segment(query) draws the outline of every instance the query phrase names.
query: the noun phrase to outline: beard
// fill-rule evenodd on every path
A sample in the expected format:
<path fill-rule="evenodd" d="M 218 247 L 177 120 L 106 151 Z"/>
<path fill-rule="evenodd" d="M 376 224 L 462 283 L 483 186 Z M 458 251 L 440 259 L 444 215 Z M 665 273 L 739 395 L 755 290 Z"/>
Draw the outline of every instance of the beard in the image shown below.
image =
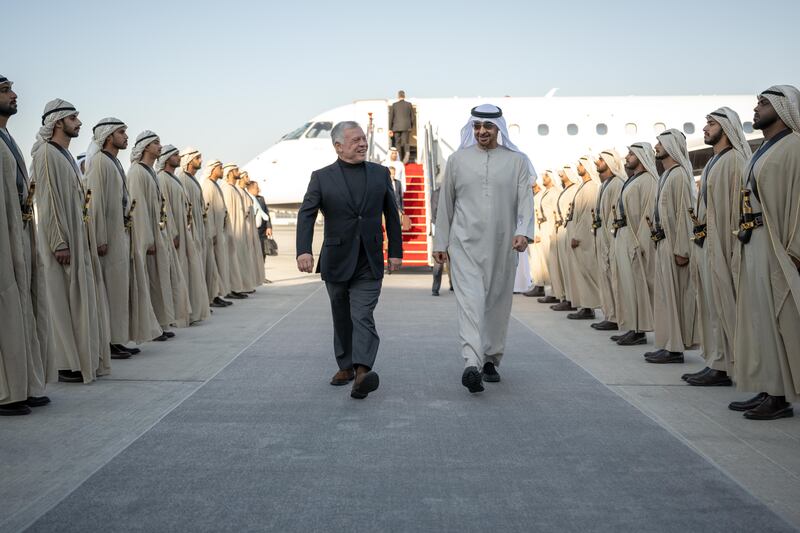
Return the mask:
<path fill-rule="evenodd" d="M 655 159 L 660 161 L 661 160 L 662 160 L 669 156 L 669 154 L 665 152 L 661 153 L 656 153 L 655 155 Z"/>
<path fill-rule="evenodd" d="M 720 130 L 716 135 L 710 136 L 708 140 L 704 142 L 706 143 L 705 144 L 712 146 L 716 145 L 721 139 L 723 134 L 723 130 Z"/>
<path fill-rule="evenodd" d="M 771 126 L 779 119 L 777 113 L 773 115 L 765 117 L 761 117 L 753 123 L 753 128 L 758 130 L 762 130 Z"/>
<path fill-rule="evenodd" d="M 9 104 L 7 105 L 0 106 L 0 116 L 7 117 L 9 117 L 17 113 L 18 111 L 17 107 L 13 107 Z"/>

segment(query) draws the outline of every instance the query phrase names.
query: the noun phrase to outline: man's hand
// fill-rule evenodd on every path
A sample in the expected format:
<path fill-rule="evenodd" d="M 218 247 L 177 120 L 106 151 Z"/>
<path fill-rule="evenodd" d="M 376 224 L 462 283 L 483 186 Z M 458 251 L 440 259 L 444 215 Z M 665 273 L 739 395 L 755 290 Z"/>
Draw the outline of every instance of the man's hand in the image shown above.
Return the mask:
<path fill-rule="evenodd" d="M 148 256 L 149 255 L 155 255 L 156 253 L 156 248 L 154 244 L 153 246 L 149 247 L 146 252 Z"/>
<path fill-rule="evenodd" d="M 515 235 L 513 239 L 512 246 L 513 249 L 519 252 L 524 252 L 527 248 L 528 244 L 527 237 L 520 235 Z"/>
<path fill-rule="evenodd" d="M 676 265 L 680 267 L 683 267 L 689 264 L 689 258 L 684 256 L 674 255 Z"/>
<path fill-rule="evenodd" d="M 268 238 L 272 238 L 273 233 L 272 228 L 267 228 L 265 231 L 265 233 Z"/>
<path fill-rule="evenodd" d="M 443 264 L 447 262 L 448 260 L 448 256 L 447 252 L 437 251 L 433 251 L 432 255 L 434 259 L 437 264 Z"/>
<path fill-rule="evenodd" d="M 580 246 L 580 241 L 576 239 L 571 239 L 571 248 L 574 249 Z"/>
<path fill-rule="evenodd" d="M 66 249 L 56 251 L 54 255 L 58 263 L 62 265 L 70 265 L 71 255 L 70 251 L 67 247 Z"/>
<path fill-rule="evenodd" d="M 108 245 L 104 244 L 99 246 L 98 245 L 97 250 L 98 256 L 102 257 L 106 255 L 108 250 Z"/>
<path fill-rule="evenodd" d="M 534 243 L 538 243 L 537 244 L 541 242 L 541 238 L 539 236 L 535 236 L 534 239 Z"/>
<path fill-rule="evenodd" d="M 312 273 L 314 265 L 314 259 L 312 254 L 308 253 L 304 253 L 297 257 L 297 265 L 300 272 Z"/>
<path fill-rule="evenodd" d="M 402 265 L 402 259 L 398 258 L 392 258 L 390 257 L 388 261 L 389 261 L 388 268 L 389 272 L 394 272 L 400 270 L 400 269 Z"/>
<path fill-rule="evenodd" d="M 179 249 L 180 241 L 179 237 L 175 237 L 173 240 L 173 242 L 175 249 Z"/>

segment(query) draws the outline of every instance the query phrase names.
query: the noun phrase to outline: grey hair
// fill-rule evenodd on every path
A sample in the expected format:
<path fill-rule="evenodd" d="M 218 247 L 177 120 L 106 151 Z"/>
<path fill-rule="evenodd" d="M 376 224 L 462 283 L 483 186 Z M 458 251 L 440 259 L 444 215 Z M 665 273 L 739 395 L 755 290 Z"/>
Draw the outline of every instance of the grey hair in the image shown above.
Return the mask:
<path fill-rule="evenodd" d="M 360 123 L 353 121 L 341 121 L 334 126 L 331 132 L 331 136 L 332 144 L 340 143 L 341 145 L 344 141 L 344 132 L 349 129 L 361 128 Z"/>

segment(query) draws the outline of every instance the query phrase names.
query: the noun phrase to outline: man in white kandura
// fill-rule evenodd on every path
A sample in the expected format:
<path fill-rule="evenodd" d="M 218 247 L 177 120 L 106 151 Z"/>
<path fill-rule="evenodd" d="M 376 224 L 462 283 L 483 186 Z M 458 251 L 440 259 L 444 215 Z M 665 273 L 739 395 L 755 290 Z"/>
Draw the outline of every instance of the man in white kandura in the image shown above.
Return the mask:
<path fill-rule="evenodd" d="M 495 383 L 501 379 L 496 369 L 503 355 L 512 302 L 514 278 L 519 253 L 526 250 L 529 238 L 533 238 L 533 197 L 529 185 L 536 175 L 528 157 L 510 141 L 501 108 L 486 104 L 472 109 L 471 117 L 462 130 L 460 147 L 448 160 L 438 208 L 433 256 L 437 263 L 444 263 L 449 257 L 458 310 L 459 333 L 465 365 L 461 383 L 472 393 L 483 391 L 482 380 Z"/>

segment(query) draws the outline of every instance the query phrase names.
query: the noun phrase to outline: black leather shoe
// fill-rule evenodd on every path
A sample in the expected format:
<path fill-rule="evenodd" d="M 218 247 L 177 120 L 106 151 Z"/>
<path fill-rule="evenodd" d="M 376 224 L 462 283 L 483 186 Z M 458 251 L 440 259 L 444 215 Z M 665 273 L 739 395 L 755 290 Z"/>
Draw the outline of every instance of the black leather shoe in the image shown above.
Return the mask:
<path fill-rule="evenodd" d="M 710 369 L 709 371 L 699 376 L 691 377 L 686 380 L 689 385 L 696 386 L 732 386 L 733 384 L 731 379 L 725 371 L 721 371 Z"/>
<path fill-rule="evenodd" d="M 23 402 L 29 407 L 39 407 L 44 406 L 52 402 L 47 396 L 42 396 L 40 397 L 29 397 Z"/>
<path fill-rule="evenodd" d="M 169 338 L 166 334 L 162 332 L 162 334 L 152 340 L 155 342 L 163 342 L 168 340 Z"/>
<path fill-rule="evenodd" d="M 615 331 L 619 329 L 618 324 L 614 322 L 604 320 L 604 321 L 598 323 L 594 323 L 590 325 L 593 329 L 600 331 Z"/>
<path fill-rule="evenodd" d="M 537 299 L 538 303 L 547 304 L 556 303 L 560 302 L 558 301 L 560 300 L 553 296 L 545 296 L 545 297 Z"/>
<path fill-rule="evenodd" d="M 544 287 L 542 286 L 535 286 L 530 290 L 529 291 L 522 293 L 527 297 L 543 297 L 545 296 Z"/>
<path fill-rule="evenodd" d="M 440 296 L 440 294 L 438 290 L 434 290 L 436 291 L 432 291 L 432 296 Z"/>
<path fill-rule="evenodd" d="M 83 383 L 83 377 L 81 371 L 58 370 L 58 382 L 75 383 Z"/>
<path fill-rule="evenodd" d="M 367 398 L 368 394 L 376 390 L 379 386 L 379 377 L 377 373 L 371 370 L 363 374 L 363 377 L 357 375 L 351 390 L 351 398 L 358 399 L 362 399 Z"/>
<path fill-rule="evenodd" d="M 226 298 L 237 299 L 246 299 L 247 297 L 248 296 L 238 293 L 236 293 L 232 292 L 228 294 L 227 293 Z"/>
<path fill-rule="evenodd" d="M 654 355 L 645 359 L 648 363 L 659 364 L 680 363 L 684 363 L 684 356 L 683 352 L 671 352 L 665 351 Z"/>
<path fill-rule="evenodd" d="M 632 346 L 646 344 L 647 342 L 646 334 L 643 332 L 635 332 L 635 331 L 630 334 L 617 341 L 617 344 L 621 346 Z"/>
<path fill-rule="evenodd" d="M 222 306 L 228 306 L 233 305 L 233 302 L 228 301 L 223 299 L 219 297 L 215 297 L 213 301 L 213 302 L 218 304 Z"/>
<path fill-rule="evenodd" d="M 659 349 L 653 351 L 645 352 L 643 355 L 644 358 L 652 357 L 658 355 L 660 355 L 664 353 L 668 353 L 668 351 L 664 349 Z"/>
<path fill-rule="evenodd" d="M 168 338 L 173 338 L 176 336 L 174 332 L 170 331 L 163 331 L 163 335 L 164 335 Z"/>
<path fill-rule="evenodd" d="M 748 411 L 757 407 L 766 400 L 770 396 L 765 392 L 761 392 L 755 396 L 745 401 L 731 402 L 728 407 L 731 410 L 735 411 L 744 412 Z"/>
<path fill-rule="evenodd" d="M 758 406 L 745 412 L 744 417 L 751 420 L 773 420 L 782 418 L 793 417 L 793 409 L 791 404 L 786 401 L 784 396 L 772 396 L 770 395 Z"/>
<path fill-rule="evenodd" d="M 222 308 L 227 307 L 227 305 L 220 303 L 219 303 L 215 300 L 210 303 L 210 307 L 215 308 Z"/>
<path fill-rule="evenodd" d="M 681 376 L 681 380 L 685 381 L 690 378 L 699 377 L 711 370 L 709 367 L 706 367 L 701 370 L 697 372 L 693 373 L 686 373 Z"/>
<path fill-rule="evenodd" d="M 577 311 L 577 308 L 573 307 L 570 301 L 564 300 L 557 304 L 551 306 L 550 308 L 555 311 Z"/>
<path fill-rule="evenodd" d="M 138 348 L 132 347 L 127 347 L 123 345 L 117 345 L 117 346 L 133 355 L 139 354 L 142 351 Z"/>
<path fill-rule="evenodd" d="M 494 364 L 490 362 L 486 362 L 483 367 L 483 381 L 488 382 L 499 382 L 501 379 L 499 374 L 496 369 Z"/>
<path fill-rule="evenodd" d="M 616 342 L 626 337 L 633 335 L 636 331 L 630 330 L 625 333 L 610 336 L 610 340 Z"/>
<path fill-rule="evenodd" d="M 119 348 L 118 345 L 110 344 L 110 359 L 129 359 L 133 354 L 125 350 Z"/>
<path fill-rule="evenodd" d="M 481 374 L 475 366 L 471 366 L 464 369 L 462 376 L 462 385 L 469 389 L 470 394 L 484 391 Z"/>
<path fill-rule="evenodd" d="M 24 401 L 21 401 L 0 405 L 0 416 L 16 416 L 27 415 L 31 413 L 32 411 L 29 406 L 26 405 Z"/>
<path fill-rule="evenodd" d="M 587 308 L 583 308 L 578 311 L 574 313 L 569 313 L 567 316 L 568 319 L 578 320 L 595 319 L 595 313 L 593 309 Z"/>

